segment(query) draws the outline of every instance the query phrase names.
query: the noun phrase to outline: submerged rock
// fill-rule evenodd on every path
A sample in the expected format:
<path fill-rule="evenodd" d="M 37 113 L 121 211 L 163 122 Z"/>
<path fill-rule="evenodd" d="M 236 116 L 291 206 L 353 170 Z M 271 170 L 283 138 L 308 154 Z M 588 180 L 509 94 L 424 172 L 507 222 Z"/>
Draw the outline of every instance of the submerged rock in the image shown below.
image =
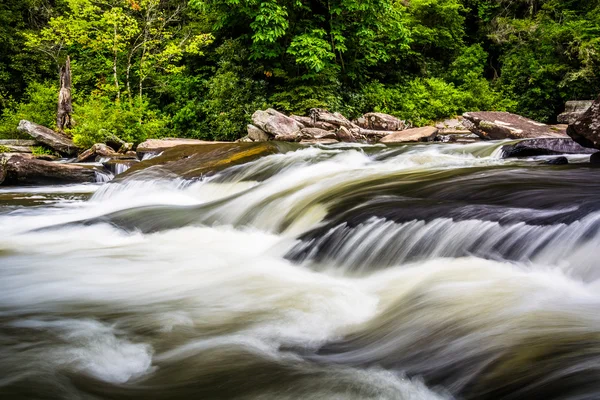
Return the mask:
<path fill-rule="evenodd" d="M 3 184 L 8 185 L 35 185 L 56 184 L 75 183 L 96 182 L 96 172 L 94 168 L 90 167 L 39 160 L 31 156 L 27 156 L 20 154 L 2 158 L 0 156 L 0 163 L 3 169 L 0 175 L 4 175 Z"/>
<path fill-rule="evenodd" d="M 565 111 L 557 117 L 558 122 L 564 124 L 572 124 L 580 118 L 593 104 L 593 100 L 577 100 L 575 101 L 567 101 L 565 107 Z"/>
<path fill-rule="evenodd" d="M 558 157 L 547 161 L 546 164 L 553 165 L 564 165 L 569 164 L 569 162 L 567 158 L 563 156 L 564 157 Z"/>
<path fill-rule="evenodd" d="M 282 152 L 284 144 L 279 144 L 273 141 L 268 142 L 248 143 L 217 143 L 179 146 L 165 150 L 160 156 L 138 163 L 122 174 L 121 177 L 126 177 L 146 169 L 159 167 L 163 170 L 180 176 L 184 178 L 198 178 L 215 173 L 229 167 L 253 161 L 267 155 Z"/>
<path fill-rule="evenodd" d="M 595 150 L 583 147 L 570 138 L 543 138 L 539 139 L 532 139 L 524 140 L 514 144 L 502 146 L 502 158 L 523 157 L 539 156 L 548 155 L 575 154 L 591 154 L 597 151 Z"/>
<path fill-rule="evenodd" d="M 568 126 L 567 133 L 574 140 L 585 147 L 600 149 L 600 97 L 599 97 L 586 112 L 582 114 L 582 116 L 572 124 Z"/>
<path fill-rule="evenodd" d="M 505 112 L 470 112 L 462 115 L 469 122 L 463 122 L 468 129 L 482 138 L 494 140 L 507 139 L 544 138 L 556 138 L 567 137 L 564 127 L 553 127 L 518 115 Z"/>
<path fill-rule="evenodd" d="M 410 129 L 402 131 L 395 132 L 388 135 L 384 137 L 380 140 L 380 143 L 392 144 L 395 143 L 416 142 L 420 142 L 433 141 L 439 131 L 436 127 L 428 126 L 427 127 L 415 128 Z"/>
<path fill-rule="evenodd" d="M 60 153 L 71 156 L 76 154 L 80 149 L 73 143 L 72 139 L 64 134 L 59 133 L 45 127 L 26 120 L 21 120 L 17 129 L 21 132 L 26 133 L 33 137 L 35 140 Z"/>

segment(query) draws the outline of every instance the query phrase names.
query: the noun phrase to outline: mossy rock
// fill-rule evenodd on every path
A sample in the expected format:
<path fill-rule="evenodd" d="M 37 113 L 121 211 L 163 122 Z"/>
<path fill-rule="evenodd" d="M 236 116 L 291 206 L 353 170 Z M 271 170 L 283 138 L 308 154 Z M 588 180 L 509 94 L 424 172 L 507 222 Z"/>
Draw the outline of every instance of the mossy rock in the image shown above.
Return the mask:
<path fill-rule="evenodd" d="M 285 152 L 291 150 L 290 146 L 285 143 L 271 142 L 262 142 L 260 143 L 221 143 L 178 146 L 164 151 L 161 156 L 139 163 L 118 177 L 122 179 L 152 167 L 159 167 L 164 170 L 188 179 L 211 175 L 229 167 L 250 162 L 267 155 Z"/>

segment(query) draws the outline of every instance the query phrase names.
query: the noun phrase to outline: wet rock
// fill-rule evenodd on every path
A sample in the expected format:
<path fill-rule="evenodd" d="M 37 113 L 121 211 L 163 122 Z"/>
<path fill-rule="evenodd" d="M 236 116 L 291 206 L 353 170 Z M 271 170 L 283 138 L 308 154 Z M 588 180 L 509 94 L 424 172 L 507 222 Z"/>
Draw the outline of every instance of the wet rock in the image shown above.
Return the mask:
<path fill-rule="evenodd" d="M 38 142 L 42 143 L 48 147 L 62 154 L 69 155 L 75 155 L 80 149 L 73 143 L 72 139 L 64 134 L 56 132 L 50 129 L 26 120 L 21 120 L 17 129 L 21 132 L 26 133 L 33 137 Z"/>
<path fill-rule="evenodd" d="M 568 126 L 567 133 L 574 140 L 585 147 L 600 149 L 600 97 L 599 97 L 586 112 L 572 124 Z"/>
<path fill-rule="evenodd" d="M 524 140 L 514 144 L 502 146 L 502 158 L 523 157 L 527 157 L 549 155 L 574 154 L 591 154 L 597 151 L 596 150 L 583 147 L 570 138 L 543 138 L 539 139 L 532 139 Z"/>
<path fill-rule="evenodd" d="M 8 185 L 35 185 L 58 184 L 96 182 L 96 172 L 94 168 L 90 167 L 61 163 L 40 160 L 30 156 L 25 156 L 20 154 L 8 157 L 0 160 L 0 164 L 2 164 L 4 177 L 3 184 Z"/>
<path fill-rule="evenodd" d="M 466 121 L 463 122 L 468 129 L 479 136 L 484 139 L 498 140 L 503 139 L 548 138 L 554 138 L 567 137 L 566 133 L 559 127 L 554 127 L 528 119 L 518 115 L 505 112 L 472 112 L 463 114 Z"/>
<path fill-rule="evenodd" d="M 118 153 L 112 148 L 106 144 L 98 143 L 89 149 L 84 152 L 80 154 L 76 160 L 77 163 L 86 162 L 90 162 L 100 159 L 98 158 L 121 159 L 137 159 L 137 154 L 134 152 L 128 152 L 124 154 Z"/>
<path fill-rule="evenodd" d="M 133 166 L 140 162 L 136 159 L 127 160 L 117 159 L 111 159 L 102 163 L 105 168 L 111 172 L 116 176 L 117 176 L 125 172 Z"/>
<path fill-rule="evenodd" d="M 261 142 L 271 140 L 274 136 L 270 135 L 261 129 L 251 124 L 250 123 L 247 127 L 248 136 L 247 137 L 252 140 L 250 141 Z"/>
<path fill-rule="evenodd" d="M 414 128 L 402 131 L 395 132 L 382 138 L 379 143 L 393 144 L 394 143 L 417 142 L 422 142 L 433 141 L 436 136 L 438 132 L 437 128 L 430 126 L 419 128 Z"/>
<path fill-rule="evenodd" d="M 264 156 L 285 151 L 285 144 L 271 141 L 267 142 L 245 143 L 215 143 L 196 145 L 183 145 L 164 150 L 163 155 L 138 163 L 122 174 L 119 178 L 124 178 L 145 169 L 160 170 L 186 178 L 198 178 L 215 173 L 229 167 L 253 161 Z"/>
<path fill-rule="evenodd" d="M 577 100 L 575 101 L 567 101 L 565 107 L 565 111 L 557 117 L 558 122 L 564 124 L 572 124 L 580 118 L 593 104 L 593 100 Z"/>
<path fill-rule="evenodd" d="M 265 132 L 273 136 L 288 136 L 294 134 L 305 127 L 304 125 L 278 111 L 271 109 L 264 110 L 266 111 L 259 110 L 254 113 L 252 117 L 253 125 Z"/>
<path fill-rule="evenodd" d="M 569 163 L 567 158 L 565 157 L 558 157 L 547 161 L 546 164 L 553 165 L 564 165 Z"/>
<path fill-rule="evenodd" d="M 253 143 L 254 141 L 247 135 L 235 141 L 237 143 Z"/>
<path fill-rule="evenodd" d="M 305 139 L 300 141 L 300 144 L 320 144 L 322 145 L 339 143 L 340 142 L 336 139 L 328 138 L 325 138 L 321 139 Z"/>
<path fill-rule="evenodd" d="M 145 153 L 159 153 L 165 150 L 175 147 L 185 145 L 205 145 L 217 143 L 226 143 L 224 142 L 220 142 L 206 141 L 194 139 L 170 138 L 165 138 L 163 139 L 151 139 L 147 140 L 139 145 L 136 150 L 141 159 Z"/>
<path fill-rule="evenodd" d="M 396 117 L 387 114 L 381 113 L 367 113 L 357 120 L 357 125 L 364 129 L 384 131 L 394 131 L 403 130 L 407 128 L 406 122 Z"/>
<path fill-rule="evenodd" d="M 600 152 L 595 152 L 597 153 L 593 153 L 590 158 L 590 163 L 595 164 L 600 164 Z"/>

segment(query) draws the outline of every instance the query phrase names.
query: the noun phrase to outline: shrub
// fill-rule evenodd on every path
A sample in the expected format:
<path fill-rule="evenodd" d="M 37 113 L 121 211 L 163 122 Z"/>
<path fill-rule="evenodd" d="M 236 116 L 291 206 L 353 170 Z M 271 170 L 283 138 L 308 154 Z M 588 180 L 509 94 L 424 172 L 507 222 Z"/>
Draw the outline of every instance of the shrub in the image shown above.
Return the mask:
<path fill-rule="evenodd" d="M 25 94 L 24 101 L 18 104 L 13 104 L 3 111 L 3 116 L 0 120 L 0 138 L 16 139 L 26 137 L 16 130 L 20 120 L 25 119 L 50 128 L 54 129 L 56 125 L 56 121 L 58 86 L 48 83 L 34 83 L 30 84 Z"/>

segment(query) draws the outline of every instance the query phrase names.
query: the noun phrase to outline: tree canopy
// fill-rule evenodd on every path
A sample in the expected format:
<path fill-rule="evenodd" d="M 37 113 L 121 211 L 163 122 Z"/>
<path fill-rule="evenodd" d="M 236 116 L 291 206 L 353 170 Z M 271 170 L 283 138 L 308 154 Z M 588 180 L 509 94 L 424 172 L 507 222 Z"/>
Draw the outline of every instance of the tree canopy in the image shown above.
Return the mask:
<path fill-rule="evenodd" d="M 134 142 L 157 136 L 179 136 L 212 139 L 235 139 L 242 136 L 254 110 L 268 106 L 303 115 L 312 107 L 327 108 L 353 117 L 369 111 L 386 112 L 412 121 L 416 126 L 471 110 L 508 110 L 546 122 L 553 122 L 567 100 L 595 98 L 600 90 L 600 2 L 568 0 L 100 0 L 4 0 L 0 6 L 0 136 L 13 137 L 18 120 L 24 118 L 53 127 L 59 69 L 68 55 L 73 62 L 74 126 L 72 133 L 79 144 L 88 145 L 112 134 Z"/>

